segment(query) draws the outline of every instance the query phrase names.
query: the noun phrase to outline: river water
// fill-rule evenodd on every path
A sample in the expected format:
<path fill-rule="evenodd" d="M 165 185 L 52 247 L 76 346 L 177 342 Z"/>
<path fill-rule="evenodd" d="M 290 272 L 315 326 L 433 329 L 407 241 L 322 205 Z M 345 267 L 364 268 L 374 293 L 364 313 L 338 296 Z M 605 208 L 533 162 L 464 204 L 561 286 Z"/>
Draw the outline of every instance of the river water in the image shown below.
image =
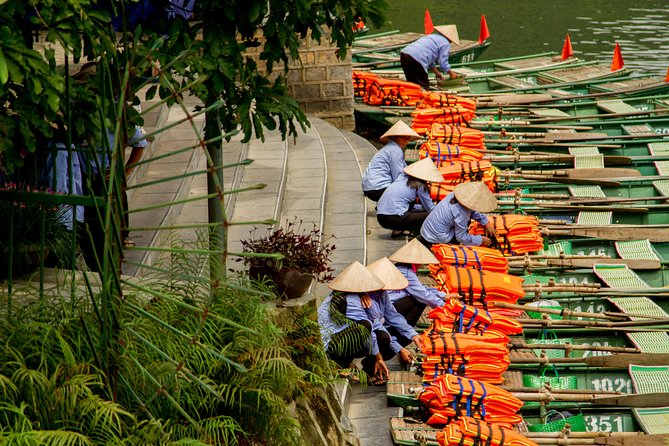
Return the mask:
<path fill-rule="evenodd" d="M 458 27 L 460 37 L 469 40 L 478 40 L 481 14 L 485 14 L 491 37 L 492 44 L 479 60 L 499 58 L 550 51 L 561 52 L 567 32 L 569 33 L 575 55 L 580 58 L 608 63 L 612 60 L 615 43 L 619 43 L 626 67 L 645 73 L 665 76 L 669 63 L 669 0 L 434 0 L 388 0 L 387 17 L 389 23 L 378 29 L 372 29 L 371 33 L 396 29 L 403 31 L 423 32 L 424 14 L 428 7 L 434 25 L 455 23 Z"/>

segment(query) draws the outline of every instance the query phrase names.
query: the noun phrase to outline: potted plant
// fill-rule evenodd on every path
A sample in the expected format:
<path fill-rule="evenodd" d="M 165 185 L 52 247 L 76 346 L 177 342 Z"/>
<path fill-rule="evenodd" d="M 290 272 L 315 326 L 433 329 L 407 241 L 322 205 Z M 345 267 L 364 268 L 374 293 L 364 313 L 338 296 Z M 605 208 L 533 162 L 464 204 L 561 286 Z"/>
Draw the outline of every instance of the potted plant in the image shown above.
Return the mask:
<path fill-rule="evenodd" d="M 331 280 L 334 269 L 330 267 L 330 255 L 336 249 L 334 245 L 323 239 L 323 234 L 315 225 L 309 230 L 303 230 L 301 221 L 290 221 L 284 227 L 268 228 L 264 236 L 256 236 L 257 227 L 251 231 L 251 237 L 241 241 L 244 253 L 249 253 L 240 259 L 249 270 L 250 277 L 257 280 L 264 277 L 276 285 L 279 296 L 287 298 L 299 297 L 307 291 L 313 279 L 322 282 Z"/>
<path fill-rule="evenodd" d="M 42 203 L 35 201 L 20 201 L 0 199 L 0 227 L 0 278 L 6 278 L 8 274 L 8 260 L 12 251 L 12 276 L 19 276 L 32 271 L 39 266 L 41 258 L 50 255 L 54 258 L 55 264 L 60 264 L 70 255 L 71 233 L 64 225 L 62 208 L 56 205 Z M 49 192 L 25 185 L 10 183 L 0 184 L 0 190 L 12 192 Z M 10 214 L 13 210 L 13 239 L 10 241 Z M 40 233 L 44 230 L 44 240 Z M 42 216 L 44 220 L 42 225 Z"/>

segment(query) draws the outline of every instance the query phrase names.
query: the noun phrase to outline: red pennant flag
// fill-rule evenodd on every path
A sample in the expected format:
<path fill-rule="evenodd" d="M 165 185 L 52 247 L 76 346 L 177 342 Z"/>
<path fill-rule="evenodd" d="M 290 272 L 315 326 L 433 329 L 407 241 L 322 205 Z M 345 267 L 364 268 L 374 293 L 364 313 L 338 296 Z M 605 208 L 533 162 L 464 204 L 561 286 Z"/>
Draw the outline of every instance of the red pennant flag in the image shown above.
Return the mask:
<path fill-rule="evenodd" d="M 434 30 L 434 28 L 432 20 L 428 9 L 426 8 L 424 20 L 424 32 L 427 36 L 427 34 L 431 34 Z"/>
<path fill-rule="evenodd" d="M 614 50 L 614 54 L 611 66 L 611 71 L 616 71 L 621 69 L 624 67 L 624 63 L 621 52 L 620 47 L 618 43 L 617 42 Z"/>
<path fill-rule="evenodd" d="M 485 15 L 482 15 L 480 25 L 480 32 L 479 36 L 478 43 L 482 43 L 487 39 L 490 37 L 490 34 L 485 17 Z"/>
<path fill-rule="evenodd" d="M 574 55 L 572 45 L 569 34 L 567 32 L 566 39 L 563 46 L 561 60 L 565 60 L 569 58 Z"/>
<path fill-rule="evenodd" d="M 668 66 L 667 72 L 665 78 L 665 82 L 669 82 L 669 68 Z"/>

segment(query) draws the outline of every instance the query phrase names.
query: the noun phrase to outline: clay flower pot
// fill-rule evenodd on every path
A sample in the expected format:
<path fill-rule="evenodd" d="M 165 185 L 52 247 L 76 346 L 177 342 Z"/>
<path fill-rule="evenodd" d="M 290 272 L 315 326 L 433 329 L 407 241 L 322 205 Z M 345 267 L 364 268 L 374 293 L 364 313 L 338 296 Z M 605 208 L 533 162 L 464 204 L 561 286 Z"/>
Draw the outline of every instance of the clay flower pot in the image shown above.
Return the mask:
<path fill-rule="evenodd" d="M 300 272 L 294 269 L 289 269 L 282 271 L 277 271 L 269 268 L 253 267 L 249 267 L 249 276 L 255 280 L 269 279 L 276 287 L 277 293 L 279 297 L 287 299 L 298 298 L 305 294 L 309 288 L 313 280 L 314 276 L 310 274 Z"/>

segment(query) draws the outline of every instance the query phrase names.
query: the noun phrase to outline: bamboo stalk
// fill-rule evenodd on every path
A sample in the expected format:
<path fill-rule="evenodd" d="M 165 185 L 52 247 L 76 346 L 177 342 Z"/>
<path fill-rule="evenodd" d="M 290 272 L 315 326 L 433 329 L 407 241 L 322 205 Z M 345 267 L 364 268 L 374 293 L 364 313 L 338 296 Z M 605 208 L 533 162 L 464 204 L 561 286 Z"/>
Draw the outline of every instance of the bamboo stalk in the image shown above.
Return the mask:
<path fill-rule="evenodd" d="M 658 318 L 656 319 L 641 321 L 599 321 L 577 320 L 557 320 L 547 319 L 550 323 L 551 327 L 558 326 L 589 327 L 606 327 L 610 328 L 627 327 L 646 327 L 660 325 L 669 325 L 669 318 Z M 544 325 L 536 319 L 527 318 L 520 318 L 516 320 L 523 325 Z"/>
<path fill-rule="evenodd" d="M 576 311 L 565 308 L 561 310 L 551 308 L 539 307 L 530 307 L 526 305 L 513 304 L 502 302 L 496 302 L 493 306 L 503 308 L 514 309 L 537 312 L 547 314 L 554 314 L 561 315 L 564 317 L 578 317 L 598 319 L 619 319 L 623 318 L 627 319 L 631 317 L 640 317 L 644 318 L 655 319 L 655 316 L 633 313 L 611 312 L 597 313 Z"/>
<path fill-rule="evenodd" d="M 510 343 L 506 346 L 511 350 L 531 350 L 529 349 L 538 350 L 549 350 L 553 349 L 558 350 L 564 350 L 568 351 L 572 350 L 585 351 L 600 351 L 620 353 L 640 353 L 640 350 L 636 348 L 611 346 L 598 346 L 583 344 L 524 344 L 520 345 L 518 344 Z"/>

